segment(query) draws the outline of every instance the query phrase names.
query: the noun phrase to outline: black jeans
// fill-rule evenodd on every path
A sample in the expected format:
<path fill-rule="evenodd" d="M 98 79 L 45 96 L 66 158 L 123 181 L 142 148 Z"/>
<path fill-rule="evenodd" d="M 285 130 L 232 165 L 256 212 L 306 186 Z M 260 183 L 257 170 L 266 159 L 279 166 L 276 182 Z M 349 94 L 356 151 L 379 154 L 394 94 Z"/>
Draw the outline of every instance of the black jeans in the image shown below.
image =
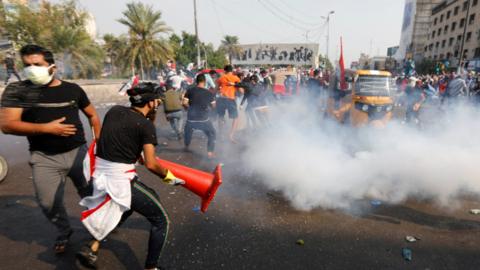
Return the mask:
<path fill-rule="evenodd" d="M 185 126 L 184 137 L 184 142 L 185 146 L 189 146 L 191 142 L 193 131 L 194 130 L 200 130 L 204 132 L 208 139 L 207 146 L 207 151 L 209 152 L 213 152 L 215 147 L 216 133 L 216 132 L 210 120 L 206 121 L 198 122 L 192 122 L 187 120 L 187 122 Z"/>
<path fill-rule="evenodd" d="M 132 196 L 131 209 L 123 214 L 120 224 L 122 224 L 134 211 L 145 217 L 151 224 L 148 246 L 148 251 L 145 264 L 145 268 L 153 268 L 158 267 L 158 261 L 160 257 L 162 249 L 164 248 L 168 234 L 169 222 L 167 214 L 160 201 L 158 196 L 154 190 L 137 180 L 133 180 L 132 183 Z"/>

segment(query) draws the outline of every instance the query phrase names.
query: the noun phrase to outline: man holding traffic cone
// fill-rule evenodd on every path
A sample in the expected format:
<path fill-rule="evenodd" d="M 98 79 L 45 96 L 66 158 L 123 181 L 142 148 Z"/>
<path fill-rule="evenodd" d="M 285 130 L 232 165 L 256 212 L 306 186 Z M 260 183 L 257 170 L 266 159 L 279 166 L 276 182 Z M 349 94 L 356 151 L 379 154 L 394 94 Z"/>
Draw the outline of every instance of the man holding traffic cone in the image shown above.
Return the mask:
<path fill-rule="evenodd" d="M 130 97 L 131 107 L 117 106 L 112 107 L 106 114 L 100 137 L 98 141 L 95 162 L 95 169 L 92 176 L 94 191 L 93 195 L 83 199 L 80 204 L 89 209 L 82 213 L 82 222 L 95 239 L 77 253 L 77 257 L 84 266 L 96 268 L 97 255 L 100 240 L 104 239 L 110 232 L 135 211 L 147 218 L 151 225 L 145 269 L 159 269 L 158 260 L 167 238 L 169 221 L 166 213 L 155 191 L 139 181 L 135 171 L 135 163 L 140 159 L 142 151 L 144 155 L 143 163 L 151 172 L 159 176 L 165 183 L 173 185 L 184 184 L 184 181 L 176 178 L 173 173 L 162 166 L 156 161 L 155 148 L 157 141 L 155 127 L 151 121 L 159 105 L 159 96 L 155 89 L 155 85 L 150 83 L 141 83 L 126 91 Z"/>

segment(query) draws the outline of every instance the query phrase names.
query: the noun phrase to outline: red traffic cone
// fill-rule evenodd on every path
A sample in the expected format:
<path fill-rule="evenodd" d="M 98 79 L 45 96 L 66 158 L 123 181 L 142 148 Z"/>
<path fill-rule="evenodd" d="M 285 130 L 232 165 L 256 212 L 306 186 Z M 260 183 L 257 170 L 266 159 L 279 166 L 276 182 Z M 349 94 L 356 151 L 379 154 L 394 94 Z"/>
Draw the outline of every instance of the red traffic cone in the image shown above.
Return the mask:
<path fill-rule="evenodd" d="M 157 156 L 157 160 L 160 165 L 169 170 L 177 177 L 185 181 L 184 187 L 196 194 L 202 198 L 201 211 L 205 213 L 210 203 L 213 199 L 218 188 L 222 183 L 221 164 L 217 165 L 214 171 L 210 173 L 205 172 L 191 168 L 175 163 L 168 161 L 160 159 Z"/>

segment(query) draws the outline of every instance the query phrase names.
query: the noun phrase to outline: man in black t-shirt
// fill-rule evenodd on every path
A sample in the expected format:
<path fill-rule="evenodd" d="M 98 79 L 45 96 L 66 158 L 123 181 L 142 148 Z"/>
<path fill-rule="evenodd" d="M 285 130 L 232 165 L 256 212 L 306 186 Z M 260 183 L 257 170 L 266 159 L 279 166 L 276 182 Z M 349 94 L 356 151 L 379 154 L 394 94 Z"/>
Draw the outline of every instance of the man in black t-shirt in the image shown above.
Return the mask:
<path fill-rule="evenodd" d="M 197 86 L 189 89 L 187 91 L 184 98 L 184 104 L 188 109 L 187 118 L 187 122 L 185 126 L 184 137 L 184 143 L 187 150 L 191 142 L 193 130 L 195 129 L 203 131 L 206 135 L 208 139 L 207 146 L 207 153 L 209 158 L 213 158 L 215 145 L 216 133 L 212 123 L 209 118 L 209 109 L 215 106 L 215 96 L 205 88 L 206 79 L 204 74 L 199 74 L 196 79 Z"/>
<path fill-rule="evenodd" d="M 17 80 L 20 81 L 21 81 L 20 77 L 17 72 L 16 69 L 15 64 L 15 60 L 12 54 L 7 52 L 6 57 L 4 62 L 4 66 L 6 70 L 7 74 L 5 81 L 5 85 L 7 85 L 9 80 L 11 76 L 12 75 L 16 76 Z"/>
<path fill-rule="evenodd" d="M 67 176 L 72 180 L 80 196 L 84 197 L 91 194 L 91 187 L 86 180 L 83 173 L 83 160 L 87 151 L 86 142 L 82 125 L 79 115 L 79 111 L 83 112 L 88 119 L 92 127 L 95 138 L 98 138 L 100 131 L 100 121 L 95 110 L 84 91 L 78 85 L 60 80 L 54 77 L 56 69 L 52 53 L 37 45 L 26 45 L 19 51 L 26 70 L 24 70 L 28 80 L 9 84 L 2 95 L 0 113 L 0 126 L 3 133 L 21 136 L 27 136 L 29 142 L 31 155 L 30 162 L 33 172 L 33 183 L 39 204 L 47 218 L 57 227 L 59 234 L 55 242 L 55 253 L 63 253 L 73 231 L 70 225 L 67 213 L 63 203 L 63 192 Z"/>
<path fill-rule="evenodd" d="M 161 178 L 165 183 L 173 185 L 184 184 L 183 180 L 178 179 L 168 170 L 164 168 L 156 161 L 155 148 L 157 144 L 156 131 L 151 117 L 155 114 L 159 104 L 159 96 L 153 83 L 141 83 L 126 92 L 130 97 L 131 107 L 117 106 L 112 107 L 105 116 L 100 138 L 98 142 L 95 163 L 95 171 L 92 178 L 94 185 L 94 196 L 84 198 L 80 204 L 90 209 L 82 213 L 82 221 L 95 239 L 76 254 L 81 263 L 88 267 L 95 267 L 100 241 L 120 223 L 126 220 L 134 211 L 147 218 L 151 225 L 145 269 L 156 269 L 160 255 L 168 234 L 168 226 L 169 220 L 156 192 L 140 181 L 135 172 L 135 164 L 138 160 L 142 160 L 147 169 Z M 121 208 L 105 206 L 107 202 L 115 204 Z M 90 215 L 96 216 L 89 220 Z"/>

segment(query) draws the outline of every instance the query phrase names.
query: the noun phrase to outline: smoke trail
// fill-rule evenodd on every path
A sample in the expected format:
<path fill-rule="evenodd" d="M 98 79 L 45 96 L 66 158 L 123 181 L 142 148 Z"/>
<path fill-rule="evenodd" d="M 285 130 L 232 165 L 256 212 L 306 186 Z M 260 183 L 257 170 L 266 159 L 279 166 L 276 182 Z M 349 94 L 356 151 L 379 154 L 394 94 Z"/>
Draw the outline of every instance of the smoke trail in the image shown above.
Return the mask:
<path fill-rule="evenodd" d="M 445 116 L 436 114 L 433 124 L 422 130 L 394 122 L 384 129 L 354 129 L 319 120 L 318 113 L 300 101 L 274 108 L 273 115 L 275 126 L 259 135 L 254 141 L 250 142 L 243 159 L 247 166 L 254 169 L 260 176 L 260 180 L 271 189 L 279 191 L 298 209 L 308 210 L 316 207 L 349 209 L 358 200 L 368 198 L 376 198 L 392 203 L 399 203 L 411 197 L 432 199 L 443 206 L 452 205 L 463 192 L 480 193 L 480 169 L 478 156 L 480 147 L 477 137 L 480 132 L 480 112 L 474 108 L 462 107 L 457 110 L 448 110 Z"/>

